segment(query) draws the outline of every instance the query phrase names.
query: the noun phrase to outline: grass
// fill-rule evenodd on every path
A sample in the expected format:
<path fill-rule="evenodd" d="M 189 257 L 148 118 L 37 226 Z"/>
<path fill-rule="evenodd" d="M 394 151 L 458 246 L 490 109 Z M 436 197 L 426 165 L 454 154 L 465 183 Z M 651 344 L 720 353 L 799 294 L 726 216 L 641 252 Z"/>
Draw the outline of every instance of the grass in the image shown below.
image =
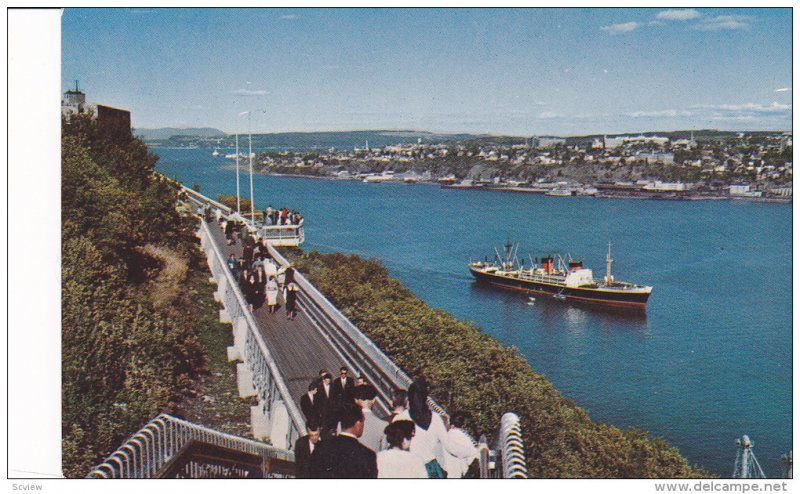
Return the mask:
<path fill-rule="evenodd" d="M 198 317 L 200 321 L 199 338 L 207 359 L 207 371 L 197 383 L 195 396 L 186 399 L 179 406 L 179 414 L 187 420 L 207 427 L 243 437 L 252 438 L 250 423 L 250 408 L 256 398 L 243 399 L 238 396 L 236 376 L 236 362 L 227 362 L 227 347 L 233 344 L 231 325 L 219 322 L 219 304 L 213 299 L 214 286 L 208 282 L 209 271 L 197 270 L 190 273 L 188 280 L 196 294 Z"/>

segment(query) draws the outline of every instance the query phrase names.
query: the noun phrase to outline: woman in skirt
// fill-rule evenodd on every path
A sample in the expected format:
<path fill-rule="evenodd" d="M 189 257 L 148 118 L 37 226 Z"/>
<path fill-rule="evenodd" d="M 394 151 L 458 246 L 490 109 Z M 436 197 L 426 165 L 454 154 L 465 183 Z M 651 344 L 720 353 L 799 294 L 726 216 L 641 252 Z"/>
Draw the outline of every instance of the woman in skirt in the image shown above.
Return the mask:
<path fill-rule="evenodd" d="M 258 288 L 254 273 L 250 273 L 247 278 L 244 286 L 243 287 L 244 294 L 250 310 L 252 313 L 254 310 L 254 306 L 256 306 L 258 302 Z"/>
<path fill-rule="evenodd" d="M 268 281 L 266 285 L 266 299 L 270 315 L 275 312 L 277 305 L 277 300 L 279 289 L 277 281 L 275 276 L 270 276 Z"/>
<path fill-rule="evenodd" d="M 293 320 L 296 315 L 296 310 L 297 294 L 298 286 L 294 283 L 289 283 L 286 287 L 284 296 L 285 300 L 287 316 L 287 320 Z"/>

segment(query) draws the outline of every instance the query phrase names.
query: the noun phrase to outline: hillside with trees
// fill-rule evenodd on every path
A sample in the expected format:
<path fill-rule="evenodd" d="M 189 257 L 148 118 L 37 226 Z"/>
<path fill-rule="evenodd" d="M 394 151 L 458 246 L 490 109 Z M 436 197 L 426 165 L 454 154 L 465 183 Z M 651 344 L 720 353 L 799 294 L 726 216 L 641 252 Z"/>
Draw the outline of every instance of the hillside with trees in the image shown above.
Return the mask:
<path fill-rule="evenodd" d="M 206 361 L 198 337 L 196 283 L 189 282 L 191 274 L 204 267 L 194 234 L 195 221 L 177 211 L 178 186 L 151 172 L 157 159 L 140 140 L 111 135 L 90 115 L 82 114 L 62 122 L 62 430 L 63 474 L 68 477 L 84 477 L 92 466 L 112 452 L 126 438 L 160 412 L 174 412 L 183 398 L 191 393 L 195 380 L 204 371 Z"/>

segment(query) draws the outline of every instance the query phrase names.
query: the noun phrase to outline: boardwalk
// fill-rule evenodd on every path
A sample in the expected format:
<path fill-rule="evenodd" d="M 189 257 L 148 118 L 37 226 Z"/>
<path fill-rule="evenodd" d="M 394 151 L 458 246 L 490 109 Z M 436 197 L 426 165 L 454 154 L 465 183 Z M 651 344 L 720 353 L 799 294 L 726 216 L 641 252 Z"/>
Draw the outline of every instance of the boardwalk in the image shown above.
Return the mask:
<path fill-rule="evenodd" d="M 345 360 L 328 341 L 309 318 L 299 303 L 297 317 L 291 321 L 287 320 L 282 298 L 279 298 L 279 310 L 274 314 L 269 314 L 266 304 L 256 310 L 253 315 L 259 327 L 259 331 L 281 371 L 282 376 L 299 408 L 299 398 L 306 393 L 309 382 L 318 377 L 319 370 L 326 369 L 336 377 Z M 224 233 L 217 222 L 209 222 L 214 240 L 227 257 L 232 252 L 238 259 L 242 253 L 242 246 L 240 240 L 233 246 L 226 245 Z M 357 373 L 358 369 L 349 369 L 351 378 Z"/>

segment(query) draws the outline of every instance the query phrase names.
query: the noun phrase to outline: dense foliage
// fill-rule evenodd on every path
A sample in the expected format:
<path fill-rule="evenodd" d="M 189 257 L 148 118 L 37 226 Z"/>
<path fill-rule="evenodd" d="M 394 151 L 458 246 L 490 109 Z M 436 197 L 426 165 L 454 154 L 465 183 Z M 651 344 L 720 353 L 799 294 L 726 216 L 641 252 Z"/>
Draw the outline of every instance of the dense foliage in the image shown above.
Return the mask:
<path fill-rule="evenodd" d="M 234 195 L 229 195 L 219 194 L 216 198 L 217 201 L 235 211 L 237 210 L 237 197 Z M 239 211 L 250 213 L 251 204 L 250 199 L 240 197 L 238 200 L 238 204 L 240 207 Z"/>
<path fill-rule="evenodd" d="M 91 467 L 119 446 L 120 442 L 161 411 L 172 412 L 182 395 L 188 391 L 204 364 L 202 348 L 198 345 L 192 295 L 185 284 L 187 273 L 201 265 L 191 219 L 179 214 L 175 207 L 178 193 L 175 185 L 152 172 L 156 159 L 141 141 L 110 134 L 92 115 L 81 115 L 62 122 L 62 424 L 63 474 L 68 477 L 84 477 Z"/>
<path fill-rule="evenodd" d="M 678 451 L 659 439 L 649 437 L 638 431 L 624 431 L 612 426 L 591 421 L 586 412 L 561 396 L 545 378 L 533 372 L 524 359 L 514 348 L 506 348 L 468 322 L 460 321 L 443 311 L 430 308 L 390 276 L 379 263 L 341 254 L 300 253 L 298 249 L 288 249 L 288 253 L 313 283 L 386 353 L 412 376 L 424 375 L 432 385 L 432 396 L 451 412 L 466 411 L 472 418 L 471 430 L 475 434 L 495 432 L 504 411 L 515 411 L 522 419 L 529 471 L 532 477 L 633 477 L 660 478 L 708 476 L 703 470 L 690 467 Z"/>

